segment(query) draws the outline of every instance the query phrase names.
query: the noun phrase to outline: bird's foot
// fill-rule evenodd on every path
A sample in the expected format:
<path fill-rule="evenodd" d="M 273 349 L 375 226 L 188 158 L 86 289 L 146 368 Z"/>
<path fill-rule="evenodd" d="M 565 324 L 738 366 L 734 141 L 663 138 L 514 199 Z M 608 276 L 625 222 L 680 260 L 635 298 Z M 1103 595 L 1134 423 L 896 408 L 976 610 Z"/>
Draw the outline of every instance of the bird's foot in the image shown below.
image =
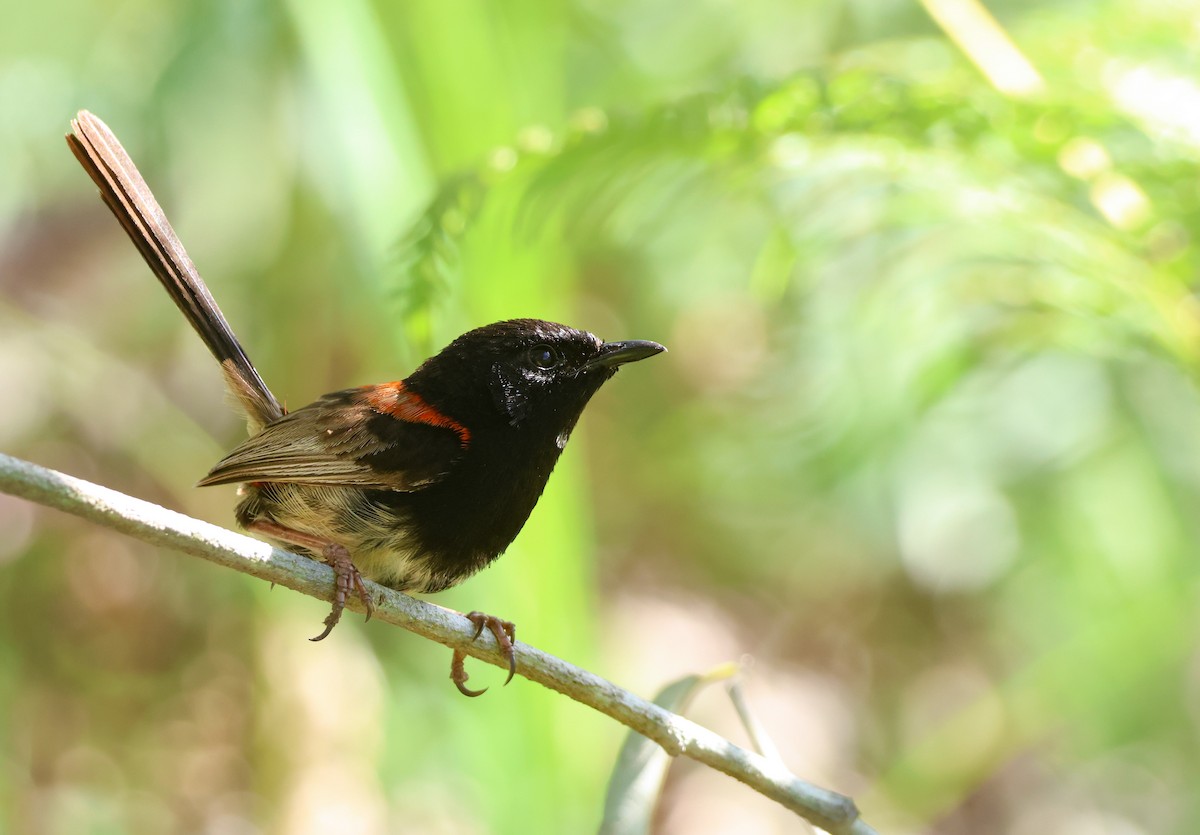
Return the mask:
<path fill-rule="evenodd" d="M 362 576 L 354 564 L 347 549 L 343 546 L 335 543 L 328 543 L 322 549 L 322 559 L 335 570 L 335 593 L 330 614 L 325 618 L 323 632 L 310 640 L 315 642 L 320 641 L 327 637 L 340 620 L 348 595 L 357 595 L 366 608 L 366 620 L 369 621 L 374 611 L 374 606 Z"/>
<path fill-rule="evenodd" d="M 309 533 L 298 531 L 265 519 L 257 519 L 245 524 L 247 530 L 290 545 L 298 546 L 313 554 L 321 554 L 322 560 L 332 567 L 335 573 L 335 594 L 331 611 L 325 620 L 323 633 L 309 640 L 320 641 L 327 637 L 339 621 L 348 595 L 357 595 L 366 608 L 366 621 L 370 620 L 374 610 L 374 606 L 362 576 L 354 564 L 349 552 L 344 546 Z"/>
<path fill-rule="evenodd" d="M 485 628 L 494 636 L 501 653 L 508 661 L 509 673 L 504 683 L 506 685 L 511 681 L 516 671 L 516 663 L 514 646 L 515 636 L 515 627 L 513 623 L 474 610 L 465 616 L 476 626 L 473 639 L 479 638 Z M 476 697 L 486 692 L 487 688 L 476 690 L 466 687 L 465 683 L 469 677 L 465 670 L 464 663 L 466 655 L 464 651 L 455 649 L 453 654 L 451 666 L 451 679 L 462 694 L 469 697 Z"/>

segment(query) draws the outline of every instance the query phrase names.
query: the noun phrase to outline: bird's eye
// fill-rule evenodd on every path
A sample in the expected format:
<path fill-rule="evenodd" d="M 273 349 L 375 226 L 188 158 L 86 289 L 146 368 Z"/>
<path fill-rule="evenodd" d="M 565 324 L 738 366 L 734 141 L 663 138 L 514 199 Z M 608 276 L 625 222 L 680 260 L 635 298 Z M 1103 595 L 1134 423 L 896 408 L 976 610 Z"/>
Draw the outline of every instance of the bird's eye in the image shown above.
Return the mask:
<path fill-rule="evenodd" d="M 548 345 L 542 344 L 531 348 L 528 355 L 531 363 L 534 367 L 545 370 L 553 368 L 559 364 L 560 360 L 559 354 L 555 349 Z"/>

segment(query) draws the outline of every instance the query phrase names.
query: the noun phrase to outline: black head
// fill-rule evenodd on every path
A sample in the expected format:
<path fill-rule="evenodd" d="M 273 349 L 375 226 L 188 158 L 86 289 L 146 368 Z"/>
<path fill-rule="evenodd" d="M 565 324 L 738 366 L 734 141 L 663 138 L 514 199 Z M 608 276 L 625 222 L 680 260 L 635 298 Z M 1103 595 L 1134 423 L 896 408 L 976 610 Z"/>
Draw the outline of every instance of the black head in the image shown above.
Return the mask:
<path fill-rule="evenodd" d="M 449 415 L 472 428 L 500 425 L 522 432 L 549 433 L 564 440 L 593 394 L 624 364 L 649 357 L 666 350 L 655 342 L 638 341 L 605 343 L 590 333 L 543 320 L 517 319 L 491 324 L 465 333 L 419 367 L 406 381 L 406 386 Z"/>

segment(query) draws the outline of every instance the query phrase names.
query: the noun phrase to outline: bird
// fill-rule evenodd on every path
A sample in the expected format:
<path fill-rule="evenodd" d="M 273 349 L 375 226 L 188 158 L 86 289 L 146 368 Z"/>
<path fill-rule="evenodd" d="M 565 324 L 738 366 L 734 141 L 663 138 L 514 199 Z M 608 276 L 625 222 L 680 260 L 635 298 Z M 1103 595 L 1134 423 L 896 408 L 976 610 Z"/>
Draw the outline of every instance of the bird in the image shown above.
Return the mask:
<path fill-rule="evenodd" d="M 462 334 L 403 379 L 335 391 L 295 410 L 286 410 L 257 372 L 133 161 L 104 121 L 84 109 L 72 121 L 66 142 L 159 281 L 218 362 L 228 391 L 247 419 L 249 436 L 213 467 L 197 486 L 240 484 L 235 516 L 239 526 L 277 545 L 328 563 L 336 573 L 332 607 L 315 642 L 327 637 L 340 620 L 348 596 L 361 598 L 369 621 L 374 605 L 363 578 L 403 592 L 434 593 L 455 585 L 491 563 L 510 545 L 526 522 L 588 401 L 622 366 L 665 352 L 659 343 L 641 340 L 605 342 L 589 332 L 542 319 L 522 318 L 491 323 Z M 487 627 L 508 661 L 508 684 L 516 670 L 514 624 L 477 611 L 468 614 L 477 639 Z M 462 651 L 454 652 L 451 677 L 460 692 L 473 697 L 484 691 L 467 688 Z"/>

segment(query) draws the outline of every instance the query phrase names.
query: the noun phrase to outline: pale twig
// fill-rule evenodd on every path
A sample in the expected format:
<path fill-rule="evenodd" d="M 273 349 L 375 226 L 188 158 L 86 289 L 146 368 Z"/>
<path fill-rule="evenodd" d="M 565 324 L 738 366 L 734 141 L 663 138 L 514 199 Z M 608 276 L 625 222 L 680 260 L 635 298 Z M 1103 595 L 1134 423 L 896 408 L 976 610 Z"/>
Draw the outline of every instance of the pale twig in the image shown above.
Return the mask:
<path fill-rule="evenodd" d="M 519 674 L 604 713 L 662 746 L 668 753 L 691 758 L 739 780 L 834 835 L 868 835 L 874 831 L 862 820 L 850 798 L 805 782 L 778 763 L 741 748 L 709 730 L 623 690 L 604 679 L 523 643 L 516 643 Z M 267 544 L 85 481 L 0 454 L 0 490 L 93 521 L 141 540 L 187 553 L 323 600 L 330 600 L 334 586 L 333 570 L 322 563 L 271 547 Z M 473 641 L 474 625 L 460 614 L 369 582 L 370 593 L 378 600 L 373 619 L 391 623 L 495 665 L 507 667 L 490 634 Z M 362 603 L 351 597 L 346 608 L 362 611 Z"/>

